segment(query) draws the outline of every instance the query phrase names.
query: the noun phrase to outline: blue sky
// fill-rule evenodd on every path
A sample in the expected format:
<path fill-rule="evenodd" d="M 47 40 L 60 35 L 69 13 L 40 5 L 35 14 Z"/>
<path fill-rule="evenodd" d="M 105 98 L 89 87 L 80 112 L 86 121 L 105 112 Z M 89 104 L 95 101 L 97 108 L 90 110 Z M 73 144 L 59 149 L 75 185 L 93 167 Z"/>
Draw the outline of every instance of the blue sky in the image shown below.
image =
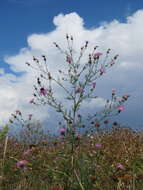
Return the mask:
<path fill-rule="evenodd" d="M 98 34 L 98 29 L 102 36 L 96 39 L 99 43 L 103 38 L 103 45 L 107 46 L 110 45 L 117 49 L 121 55 L 121 60 L 122 66 L 119 70 L 121 74 L 117 81 L 116 74 L 114 74 L 115 80 L 110 83 L 107 88 L 104 80 L 99 83 L 104 86 L 105 89 L 97 87 L 101 95 L 104 96 L 106 92 L 108 96 L 111 90 L 117 86 L 118 91 L 123 94 L 128 92 L 133 94 L 128 106 L 129 108 L 127 112 L 121 116 L 121 122 L 129 124 L 133 123 L 137 126 L 142 124 L 141 117 L 142 108 L 140 101 L 142 97 L 140 90 L 142 88 L 141 83 L 142 77 L 141 51 L 142 51 L 141 40 L 134 39 L 134 35 L 138 35 L 140 23 L 142 18 L 142 11 L 136 14 L 138 11 L 143 9 L 143 1 L 139 0 L 134 1 L 124 0 L 113 1 L 113 0 L 108 1 L 102 0 L 80 0 L 76 1 L 60 0 L 61 1 L 53 0 L 0 0 L 0 58 L 1 68 L 6 71 L 0 79 L 0 82 L 5 90 L 0 93 L 1 99 L 0 103 L 4 102 L 3 97 L 7 89 L 8 96 L 6 100 L 14 103 L 6 106 L 2 104 L 1 109 L 7 110 L 2 115 L 2 116 L 13 111 L 19 107 L 24 110 L 33 110 L 23 103 L 29 98 L 31 91 L 24 87 L 25 91 L 26 91 L 23 99 L 21 101 L 21 84 L 25 85 L 24 80 L 28 80 L 25 74 L 25 78 L 20 74 L 24 72 L 29 72 L 22 65 L 27 56 L 27 52 L 21 53 L 21 48 L 26 48 L 31 54 L 38 50 L 39 51 L 43 51 L 42 38 L 46 39 L 47 41 L 46 47 L 50 49 L 49 45 L 48 47 L 50 33 L 56 32 L 61 23 L 65 21 L 65 26 L 73 28 L 73 32 L 80 30 L 83 31 L 85 29 L 91 32 L 91 36 L 95 36 L 92 34 Z M 68 20 L 64 20 L 65 15 L 71 19 L 76 18 L 78 23 L 73 26 L 68 23 Z M 130 38 L 130 27 L 137 28 Z M 84 23 L 84 29 L 80 29 L 80 19 L 82 19 Z M 64 32 L 58 32 L 54 39 L 60 40 L 59 34 L 64 34 Z M 114 44 L 107 40 L 108 31 Z M 105 31 L 99 27 L 105 25 L 106 22 L 106 27 Z M 134 73 L 134 64 L 138 64 L 137 68 Z M 63 15 L 63 20 L 58 16 L 61 12 Z M 111 74 L 107 77 L 107 81 L 110 81 Z M 125 53 L 126 47 L 130 47 L 126 54 Z M 123 66 L 126 61 L 130 66 Z M 130 43 L 135 46 L 129 46 L 125 43 Z M 123 77 L 127 80 L 127 84 L 123 81 Z M 18 81 L 16 85 L 10 81 Z M 127 21 L 127 17 L 131 16 L 130 21 Z M 123 43 L 119 45 L 120 49 L 115 43 Z M 53 20 L 56 16 L 58 17 L 56 21 Z M 118 68 L 112 71 L 118 72 Z M 76 12 L 77 16 L 71 14 Z M 124 35 L 124 29 L 125 31 L 127 35 Z M 116 39 L 119 35 L 119 41 Z M 112 39 L 112 35 L 116 37 Z M 91 41 L 95 37 L 91 37 Z M 28 50 L 30 46 L 32 50 Z M 135 63 L 131 63 L 133 59 Z M 125 28 L 122 24 L 125 23 Z M 118 23 L 114 22 L 115 19 Z M 18 88 L 15 92 L 14 89 Z M 120 34 L 120 29 L 121 31 L 121 37 Z M 104 44 L 104 39 L 106 43 Z"/>
<path fill-rule="evenodd" d="M 106 21 L 111 21 L 114 19 L 124 21 L 126 17 L 134 12 L 139 9 L 143 8 L 143 1 L 139 0 L 134 1 L 124 0 L 120 0 L 116 1 L 112 0 L 108 1 L 104 0 L 80 0 L 76 1 L 62 0 L 59 1 L 55 0 L 1 0 L 0 3 L 0 35 L 0 54 L 1 58 L 4 54 L 13 54 L 18 52 L 21 47 L 27 46 L 27 36 L 34 33 L 44 33 L 51 30 L 55 27 L 52 22 L 53 17 L 61 13 L 66 14 L 72 12 L 77 12 L 83 19 L 84 17 L 85 26 L 89 28 L 92 27 L 98 26 L 101 22 Z"/>

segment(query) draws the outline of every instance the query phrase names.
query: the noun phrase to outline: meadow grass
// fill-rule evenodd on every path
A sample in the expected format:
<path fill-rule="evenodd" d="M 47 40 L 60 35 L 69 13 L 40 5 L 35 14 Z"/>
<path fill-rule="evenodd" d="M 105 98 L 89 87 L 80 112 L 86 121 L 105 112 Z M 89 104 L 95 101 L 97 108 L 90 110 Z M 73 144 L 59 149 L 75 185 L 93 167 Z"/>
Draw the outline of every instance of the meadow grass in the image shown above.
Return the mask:
<path fill-rule="evenodd" d="M 74 144 L 74 151 L 71 151 L 71 145 L 65 137 L 55 138 L 51 141 L 42 141 L 36 144 L 31 144 L 31 145 L 18 141 L 13 138 L 4 138 L 0 143 L 0 189 L 3 190 L 81 190 L 143 190 L 143 132 L 136 132 L 131 129 L 123 127 L 113 126 L 111 130 L 105 131 L 100 131 L 96 134 L 85 136 L 76 136 Z"/>

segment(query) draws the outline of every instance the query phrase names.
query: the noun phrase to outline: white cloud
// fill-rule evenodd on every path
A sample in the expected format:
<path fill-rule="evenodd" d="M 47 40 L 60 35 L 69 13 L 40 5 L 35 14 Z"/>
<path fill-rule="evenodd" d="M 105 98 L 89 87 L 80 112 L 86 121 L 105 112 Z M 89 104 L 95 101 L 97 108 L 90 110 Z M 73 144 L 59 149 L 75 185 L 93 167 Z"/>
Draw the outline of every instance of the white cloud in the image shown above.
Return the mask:
<path fill-rule="evenodd" d="M 106 97 L 106 94 L 110 93 L 111 89 L 115 87 L 124 93 L 131 92 L 136 92 L 140 90 L 142 81 L 139 80 L 142 79 L 143 66 L 142 59 L 143 45 L 143 40 L 142 36 L 143 32 L 143 28 L 142 24 L 143 18 L 143 10 L 140 10 L 128 17 L 126 23 L 120 23 L 119 21 L 115 20 L 109 23 L 105 23 L 101 26 L 97 28 L 91 29 L 87 29 L 84 27 L 84 23 L 83 19 L 76 13 L 72 13 L 64 15 L 60 14 L 54 17 L 53 22 L 55 25 L 55 30 L 45 34 L 33 34 L 27 38 L 28 48 L 22 48 L 18 54 L 13 56 L 5 56 L 5 62 L 9 64 L 12 70 L 16 72 L 25 72 L 22 76 L 17 77 L 14 75 L 9 75 L 1 70 L 0 83 L 2 84 L 0 92 L 0 117 L 7 119 L 14 110 L 19 107 L 26 112 L 30 112 L 35 111 L 35 114 L 40 118 L 45 119 L 50 116 L 48 112 L 40 112 L 27 103 L 32 95 L 33 86 L 34 82 L 34 76 L 38 76 L 35 72 L 25 65 L 26 61 L 30 62 L 32 60 L 32 56 L 39 56 L 43 53 L 47 55 L 48 59 L 48 63 L 52 71 L 56 73 L 55 71 L 59 68 L 65 69 L 65 65 L 63 62 L 63 58 L 55 48 L 52 42 L 56 42 L 66 48 L 66 44 L 65 35 L 67 33 L 72 34 L 75 40 L 74 47 L 77 53 L 84 41 L 89 40 L 91 47 L 98 45 L 100 51 L 110 48 L 112 49 L 113 54 L 120 53 L 120 58 L 117 65 L 98 82 L 103 87 L 97 86 L 97 96 L 99 89 L 100 94 Z M 101 98 L 100 101 L 94 102 L 94 105 L 99 106 L 103 106 L 104 99 Z M 93 106 L 92 101 L 88 106 Z M 48 108 L 42 108 L 46 110 Z"/>
<path fill-rule="evenodd" d="M 87 109 L 88 107 L 88 109 L 91 108 L 91 109 L 96 108 L 100 108 L 104 107 L 104 106 L 106 102 L 106 100 L 100 97 L 99 98 L 93 99 L 90 101 L 86 101 L 83 103 L 83 107 Z"/>

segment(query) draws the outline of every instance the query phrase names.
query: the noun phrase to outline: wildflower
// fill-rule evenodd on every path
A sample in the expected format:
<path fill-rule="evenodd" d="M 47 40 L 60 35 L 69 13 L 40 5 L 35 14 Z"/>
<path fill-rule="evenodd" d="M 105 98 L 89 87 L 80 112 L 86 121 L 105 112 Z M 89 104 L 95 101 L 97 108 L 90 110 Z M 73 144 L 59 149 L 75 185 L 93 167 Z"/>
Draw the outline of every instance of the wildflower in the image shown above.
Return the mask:
<path fill-rule="evenodd" d="M 33 103 L 34 105 L 35 101 L 34 103 L 34 98 L 32 99 L 28 102 L 32 104 Z"/>
<path fill-rule="evenodd" d="M 93 82 L 92 85 L 94 89 L 96 85 L 96 82 Z"/>
<path fill-rule="evenodd" d="M 32 150 L 33 149 L 30 149 L 26 150 L 24 153 L 23 151 L 23 156 L 26 156 L 30 154 Z"/>
<path fill-rule="evenodd" d="M 100 144 L 95 144 L 96 149 L 97 148 L 101 148 L 103 146 Z"/>
<path fill-rule="evenodd" d="M 112 61 L 111 65 L 112 67 L 115 63 L 116 62 Z"/>
<path fill-rule="evenodd" d="M 66 57 L 66 61 L 70 64 L 72 62 L 72 58 L 68 56 Z"/>
<path fill-rule="evenodd" d="M 16 110 L 16 114 L 22 115 L 20 114 L 22 113 L 18 110 Z"/>
<path fill-rule="evenodd" d="M 79 114 L 76 116 L 79 118 L 81 118 L 81 115 Z"/>
<path fill-rule="evenodd" d="M 26 160 L 23 160 L 19 161 L 16 163 L 17 167 L 22 167 L 28 164 L 28 161 Z"/>
<path fill-rule="evenodd" d="M 63 145 L 66 143 L 62 141 L 60 144 Z"/>
<path fill-rule="evenodd" d="M 98 71 L 100 71 L 100 74 L 106 73 L 105 69 L 103 68 L 102 68 Z"/>
<path fill-rule="evenodd" d="M 77 133 L 79 134 L 76 134 L 75 138 L 76 140 L 80 140 L 81 136 L 81 134 Z"/>
<path fill-rule="evenodd" d="M 41 88 L 40 91 L 40 95 L 43 95 L 44 96 L 48 94 L 48 90 L 47 90 L 43 88 Z"/>
<path fill-rule="evenodd" d="M 98 52 L 93 55 L 96 57 L 98 57 L 104 55 L 102 53 Z"/>
<path fill-rule="evenodd" d="M 117 163 L 116 168 L 121 169 L 125 169 L 125 168 L 122 164 L 118 164 Z"/>
<path fill-rule="evenodd" d="M 29 120 L 31 120 L 33 115 L 31 114 L 27 115 L 29 116 Z"/>
<path fill-rule="evenodd" d="M 61 135 L 65 135 L 66 129 L 64 128 L 60 128 L 60 133 Z"/>
<path fill-rule="evenodd" d="M 119 112 L 122 111 L 126 110 L 124 109 L 126 108 L 122 105 L 123 106 L 119 106 L 118 109 Z"/>
<path fill-rule="evenodd" d="M 83 91 L 83 89 L 81 88 L 77 88 L 75 92 L 75 93 L 79 93 Z"/>

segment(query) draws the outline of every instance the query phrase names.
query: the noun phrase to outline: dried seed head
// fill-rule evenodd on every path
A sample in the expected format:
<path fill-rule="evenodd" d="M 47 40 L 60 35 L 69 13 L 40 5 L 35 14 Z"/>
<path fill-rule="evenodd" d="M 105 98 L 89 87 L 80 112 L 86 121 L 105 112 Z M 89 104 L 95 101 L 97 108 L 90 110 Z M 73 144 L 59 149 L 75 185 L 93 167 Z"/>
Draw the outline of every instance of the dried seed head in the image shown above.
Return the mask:
<path fill-rule="evenodd" d="M 95 127 L 100 127 L 100 123 L 98 122 L 96 122 L 95 125 Z"/>
<path fill-rule="evenodd" d="M 122 97 L 125 101 L 129 99 L 128 98 L 131 96 L 128 94 L 123 95 Z"/>

